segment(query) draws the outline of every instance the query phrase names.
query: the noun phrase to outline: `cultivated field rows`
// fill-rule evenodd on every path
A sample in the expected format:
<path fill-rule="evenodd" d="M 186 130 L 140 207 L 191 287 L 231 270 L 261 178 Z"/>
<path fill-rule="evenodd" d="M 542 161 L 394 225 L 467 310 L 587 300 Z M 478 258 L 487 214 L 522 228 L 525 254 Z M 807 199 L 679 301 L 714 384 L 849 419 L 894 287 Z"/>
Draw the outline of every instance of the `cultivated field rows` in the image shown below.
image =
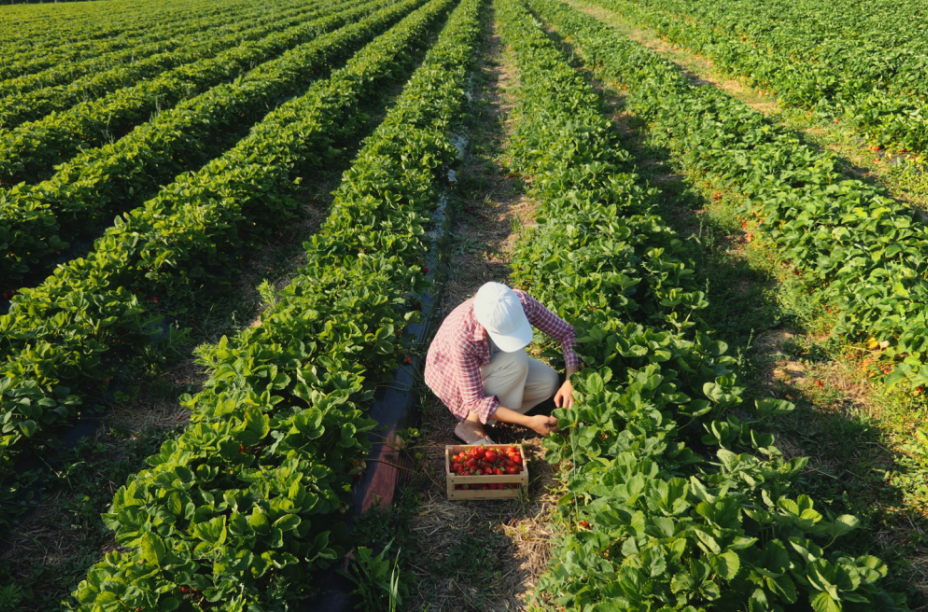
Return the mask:
<path fill-rule="evenodd" d="M 777 94 L 783 105 L 797 105 L 848 123 L 866 146 L 893 146 L 920 164 L 923 35 L 890 33 L 921 13 L 915 4 L 785 3 L 725 2 L 713 7 L 683 0 L 346 0 L 207 3 L 111 1 L 0 10 L 0 129 L 0 526 L 15 537 L 55 490 L 69 428 L 130 403 L 141 378 L 157 377 L 179 353 L 202 373 L 202 383 L 173 400 L 190 416 L 114 489 L 96 530 L 113 532 L 108 546 L 82 559 L 66 610 L 281 610 L 306 604 L 326 569 L 362 554 L 361 528 L 349 537 L 344 517 L 378 424 L 367 415 L 379 385 L 425 347 L 411 344 L 402 329 L 418 317 L 418 297 L 457 272 L 425 265 L 438 202 L 478 198 L 486 186 L 449 182 L 449 172 L 472 164 L 459 148 L 476 122 L 473 89 L 492 33 L 506 50 L 513 87 L 499 163 L 534 207 L 535 222 L 514 228 L 509 279 L 576 327 L 584 369 L 574 376 L 576 406 L 552 411 L 561 428 L 538 446 L 551 475 L 527 494 L 556 496 L 544 571 L 522 604 L 531 611 L 922 610 L 924 595 L 912 564 L 870 531 L 885 524 L 844 511 L 856 504 L 819 493 L 806 458 L 777 441 L 781 425 L 797 414 L 795 404 L 770 390 L 750 368 L 758 348 L 725 335 L 730 327 L 718 315 L 717 271 L 700 266 L 712 246 L 679 223 L 685 195 L 704 185 L 724 191 L 756 264 L 783 303 L 800 303 L 808 333 L 827 338 L 833 354 L 865 353 L 873 382 L 916 412 L 928 377 L 928 234 L 922 214 L 875 182 L 847 177 L 841 159 L 608 25 L 612 13 Z M 275 240 L 306 217 L 305 190 L 324 183 L 334 177 L 324 223 L 300 239 L 299 264 L 279 287 L 263 282 L 258 317 L 229 325 L 216 342 L 181 323 L 208 317 L 216 303 L 238 300 L 234 287 Z M 16 571 L 0 583 L 0 599 L 56 609 L 63 594 Z M 404 583 L 364 597 L 368 609 L 402 600 L 415 559 L 408 550 L 394 564 Z M 924 482 L 928 454 L 890 443 L 888 452 L 909 477 Z M 691 189 L 654 188 L 648 165 L 670 166 Z M 436 486 L 414 441 L 420 476 L 402 504 L 417 504 L 416 490 Z M 920 504 L 907 498 L 903 512 L 921 534 Z M 495 609 L 496 603 L 469 595 L 467 609 Z"/>

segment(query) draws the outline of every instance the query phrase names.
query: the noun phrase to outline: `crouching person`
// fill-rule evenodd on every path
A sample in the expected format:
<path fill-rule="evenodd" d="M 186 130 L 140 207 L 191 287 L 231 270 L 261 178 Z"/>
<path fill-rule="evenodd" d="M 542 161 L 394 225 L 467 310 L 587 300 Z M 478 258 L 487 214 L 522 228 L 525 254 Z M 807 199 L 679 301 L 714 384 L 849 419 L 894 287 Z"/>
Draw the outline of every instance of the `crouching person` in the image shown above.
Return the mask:
<path fill-rule="evenodd" d="M 526 416 L 529 410 L 552 396 L 556 406 L 570 408 L 573 402 L 570 376 L 579 370 L 579 358 L 573 350 L 575 329 L 524 292 L 513 290 L 502 284 L 491 282 L 482 286 L 474 297 L 464 302 L 446 317 L 429 348 L 425 369 L 425 382 L 459 420 L 454 433 L 465 444 L 493 444 L 484 427 L 492 420 L 525 426 L 544 436 L 556 430 L 557 419 L 543 415 Z M 545 364 L 529 356 L 525 350 L 533 339 L 533 326 L 561 343 L 567 368 L 567 380 L 560 386 L 557 372 Z"/>

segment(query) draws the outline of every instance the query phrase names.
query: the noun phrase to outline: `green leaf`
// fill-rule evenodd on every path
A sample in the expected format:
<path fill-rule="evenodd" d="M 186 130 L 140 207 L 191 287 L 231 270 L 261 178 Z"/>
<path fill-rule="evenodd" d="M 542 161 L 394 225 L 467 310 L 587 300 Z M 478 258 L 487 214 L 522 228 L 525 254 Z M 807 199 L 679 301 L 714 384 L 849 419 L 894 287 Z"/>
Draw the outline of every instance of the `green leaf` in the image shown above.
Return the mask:
<path fill-rule="evenodd" d="M 200 523 L 196 525 L 195 530 L 196 536 L 208 543 L 216 545 L 221 545 L 225 542 L 227 535 L 227 530 L 224 516 L 218 516 L 204 523 Z"/>
<path fill-rule="evenodd" d="M 842 608 L 841 604 L 833 599 L 828 593 L 823 592 L 819 592 L 815 595 L 811 596 L 810 603 L 816 612 L 842 612 Z"/>
<path fill-rule="evenodd" d="M 301 518 L 293 514 L 288 514 L 275 521 L 274 526 L 284 532 L 292 530 L 299 526 Z"/>
<path fill-rule="evenodd" d="M 140 540 L 140 546 L 144 559 L 151 564 L 162 567 L 165 560 L 165 545 L 161 537 L 153 533 L 145 533 Z"/>
<path fill-rule="evenodd" d="M 266 514 L 256 507 L 249 518 L 249 526 L 257 533 L 263 535 L 270 533 L 271 526 Z"/>
<path fill-rule="evenodd" d="M 740 569 L 740 559 L 736 553 L 729 551 L 716 555 L 710 555 L 708 558 L 710 565 L 716 574 L 729 581 L 734 580 Z"/>
<path fill-rule="evenodd" d="M 697 583 L 695 579 L 688 573 L 684 572 L 679 572 L 671 579 L 671 591 L 675 594 L 682 592 L 687 592 L 695 590 Z"/>
<path fill-rule="evenodd" d="M 839 537 L 851 532 L 860 526 L 860 521 L 854 515 L 840 515 L 829 528 L 829 533 L 834 537 Z"/>
<path fill-rule="evenodd" d="M 790 603 L 796 603 L 797 599 L 797 591 L 794 583 L 789 576 L 784 575 L 774 578 L 766 578 L 766 583 L 769 589 L 778 595 L 782 599 Z"/>
<path fill-rule="evenodd" d="M 245 430 L 239 439 L 244 446 L 254 446 L 267 436 L 270 430 L 270 418 L 254 406 L 250 406 L 246 409 L 244 422 Z"/>
<path fill-rule="evenodd" d="M 30 419 L 19 422 L 19 427 L 23 433 L 27 437 L 31 437 L 35 432 L 37 428 L 36 422 Z"/>

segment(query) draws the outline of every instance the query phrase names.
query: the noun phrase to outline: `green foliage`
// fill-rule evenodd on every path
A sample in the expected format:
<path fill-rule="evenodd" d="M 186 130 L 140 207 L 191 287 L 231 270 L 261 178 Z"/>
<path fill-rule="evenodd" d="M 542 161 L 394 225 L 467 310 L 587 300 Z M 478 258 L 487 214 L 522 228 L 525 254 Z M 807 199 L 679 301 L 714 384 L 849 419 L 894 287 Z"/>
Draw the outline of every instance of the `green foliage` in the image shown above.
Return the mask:
<path fill-rule="evenodd" d="M 4 95 L 27 92 L 36 89 L 63 84 L 88 74 L 110 68 L 115 65 L 147 57 L 162 50 L 177 47 L 174 37 L 212 28 L 228 26 L 237 20 L 248 20 L 251 26 L 261 24 L 266 18 L 268 6 L 250 7 L 246 5 L 227 10 L 215 6 L 192 15 L 187 11 L 175 11 L 167 18 L 157 10 L 148 10 L 142 15 L 135 15 L 137 21 L 127 34 L 124 30 L 114 35 L 96 40 L 76 41 L 70 38 L 66 43 L 59 38 L 58 45 L 51 49 L 40 41 L 35 41 L 30 45 L 13 45 L 0 70 L 0 92 Z M 304 7 L 289 7 L 284 3 L 272 7 L 288 17 L 305 11 Z M 115 24 L 101 15 L 97 15 L 98 32 Z M 29 35 L 19 32 L 17 27 L 18 40 L 26 39 Z M 60 12 L 54 17 L 65 17 Z"/>
<path fill-rule="evenodd" d="M 904 610 L 903 599 L 883 592 L 876 583 L 888 573 L 885 564 L 873 556 L 850 557 L 842 553 L 836 541 L 858 526 L 858 519 L 817 510 L 808 496 L 790 497 L 791 483 L 807 463 L 805 459 L 784 460 L 771 435 L 752 428 L 758 421 L 792 411 L 791 403 L 772 400 L 759 401 L 749 423 L 730 411 L 741 403 L 741 392 L 725 343 L 715 340 L 692 315 L 706 302 L 691 291 L 685 263 L 674 259 L 675 234 L 658 220 L 636 224 L 651 213 L 648 195 L 635 186 L 635 176 L 620 173 L 622 154 L 594 128 L 599 106 L 591 88 L 571 68 L 518 0 L 505 0 L 498 5 L 502 35 L 516 53 L 521 76 L 517 131 L 530 145 L 514 138 L 512 148 L 519 170 L 531 179 L 532 192 L 543 202 L 538 227 L 519 242 L 517 279 L 530 279 L 549 303 L 567 316 L 581 333 L 579 351 L 587 368 L 574 377 L 576 406 L 554 411 L 562 432 L 545 438 L 546 458 L 572 464 L 559 504 L 560 520 L 569 527 L 538 587 L 557 606 L 590 611 L 697 610 L 782 611 L 808 605 L 817 610 Z M 554 0 L 530 0 L 542 16 L 583 43 L 597 40 L 604 55 L 615 45 L 591 21 Z M 605 291 L 596 283 L 573 283 L 578 270 L 594 270 L 599 279 L 622 273 L 621 291 Z M 598 205 L 604 210 L 595 223 L 578 223 Z M 605 159 L 614 165 L 599 174 L 589 171 Z M 635 240 L 652 241 L 647 250 L 634 251 Z"/>
<path fill-rule="evenodd" d="M 111 91 L 95 99 L 79 98 L 67 105 L 67 96 L 57 112 L 52 114 L 38 114 L 33 121 L 16 126 L 0 135 L 0 181 L 7 184 L 46 178 L 53 166 L 69 159 L 83 147 L 99 145 L 129 132 L 134 126 L 144 123 L 154 113 L 174 105 L 182 100 L 249 71 L 258 63 L 266 61 L 293 47 L 311 40 L 333 25 L 324 18 L 303 23 L 278 31 L 280 25 L 272 24 L 252 29 L 250 36 L 233 35 L 226 38 L 224 46 L 217 43 L 210 52 L 192 53 L 182 48 L 165 60 L 163 66 L 156 65 L 144 70 L 132 64 L 114 70 L 113 82 L 101 86 L 100 94 Z M 49 102 L 47 111 L 56 107 Z M 30 112 L 31 105 L 21 112 Z M 139 80 L 129 87 L 123 86 Z"/>
<path fill-rule="evenodd" d="M 710 5 L 689 0 L 653 0 L 645 3 L 625 0 L 607 0 L 600 2 L 657 31 L 662 37 L 707 56 L 719 69 L 744 78 L 756 86 L 772 90 L 782 103 L 811 109 L 827 116 L 839 116 L 878 145 L 893 145 L 904 150 L 925 152 L 928 145 L 928 124 L 923 118 L 928 87 L 923 76 L 928 65 L 925 54 L 928 43 L 921 30 L 910 25 L 922 7 L 908 2 L 862 6 L 847 2 L 725 2 Z"/>
<path fill-rule="evenodd" d="M 65 110 L 78 103 L 104 96 L 115 91 L 155 77 L 166 71 L 212 56 L 230 47 L 262 38 L 273 33 L 283 26 L 296 24 L 306 19 L 298 10 L 275 18 L 266 17 L 257 23 L 251 20 L 227 25 L 222 36 L 202 37 L 202 29 L 151 45 L 141 45 L 124 53 L 125 57 L 136 60 L 120 64 L 116 58 L 97 59 L 98 71 L 79 79 L 78 70 L 71 71 L 72 66 L 66 65 L 51 74 L 47 71 L 39 75 L 3 82 L 0 92 L 0 126 L 8 131 L 26 122 L 35 121 L 52 112 Z M 29 87 L 34 83 L 41 87 Z M 200 27 L 209 27 L 208 23 Z"/>
<path fill-rule="evenodd" d="M 928 230 L 908 205 L 890 199 L 883 190 L 842 176 L 832 153 L 816 151 L 717 88 L 694 86 L 676 65 L 589 17 L 562 9 L 558 20 L 565 34 L 573 36 L 584 57 L 604 80 L 626 85 L 630 109 L 653 126 L 652 135 L 657 143 L 668 148 L 689 172 L 714 175 L 718 183 L 741 193 L 748 203 L 742 215 L 756 218 L 763 234 L 781 253 L 783 265 L 792 269 L 814 306 L 833 309 L 836 323 L 832 333 L 847 342 L 886 342 L 882 357 L 896 364 L 888 383 L 906 382 L 914 387 L 928 385 L 928 307 L 928 260 L 923 256 L 928 239 Z M 546 4 L 545 14 L 557 8 Z"/>
<path fill-rule="evenodd" d="M 402 604 L 404 597 L 408 597 L 408 589 L 401 576 L 399 564 L 400 550 L 392 562 L 384 557 L 392 546 L 392 540 L 375 557 L 372 550 L 363 546 L 357 548 L 354 568 L 356 575 L 346 574 L 359 587 L 351 593 L 357 595 L 363 600 L 354 608 L 372 612 L 395 612 Z"/>
<path fill-rule="evenodd" d="M 246 126 L 261 119 L 280 98 L 302 92 L 304 83 L 316 73 L 325 72 L 347 59 L 351 53 L 399 18 L 397 8 L 387 9 L 356 23 L 351 23 L 383 5 L 395 4 L 392 0 L 383 0 L 344 10 L 337 4 L 318 12 L 334 14 L 278 32 L 265 39 L 203 62 L 212 75 L 229 73 L 227 62 L 236 62 L 243 70 L 259 60 L 269 60 L 230 83 L 221 83 L 142 124 L 115 143 L 82 152 L 63 164 L 51 178 L 34 185 L 18 185 L 0 195 L 0 223 L 7 228 L 0 250 L 0 274 L 4 277 L 2 289 L 13 289 L 24 278 L 49 271 L 58 252 L 70 242 L 89 238 L 116 214 L 130 210 L 156 194 L 162 186 L 184 171 L 201 166 L 224 151 L 230 137 L 241 135 L 235 124 Z M 173 82 L 186 87 L 189 80 L 169 74 Z"/>
<path fill-rule="evenodd" d="M 395 334 L 412 316 L 405 307 L 407 296 L 428 286 L 420 264 L 429 242 L 425 229 L 457 152 L 450 142 L 450 128 L 464 107 L 466 77 L 479 33 L 480 1 L 467 0 L 452 14 L 435 47 L 426 56 L 396 104 L 343 177 L 327 225 L 307 244 L 308 264 L 262 314 L 262 324 L 198 352 L 211 375 L 202 393 L 183 399 L 194 411 L 190 428 L 148 460 L 149 468 L 132 477 L 118 492 L 105 519 L 128 552 L 111 553 L 88 574 L 75 593 L 80 610 L 161 609 L 279 610 L 312 588 L 311 574 L 342 555 L 344 526 L 339 517 L 350 501 L 352 477 L 369 450 L 368 432 L 376 423 L 363 415 L 377 381 L 398 366 L 402 351 Z M 381 69 L 392 68 L 451 6 L 451 0 L 432 0 L 374 42 L 331 79 L 344 92 Z"/>
<path fill-rule="evenodd" d="M 326 80 L 316 81 L 305 95 L 290 101 L 268 115 L 237 146 L 196 173 L 183 174 L 146 204 L 117 219 L 86 259 L 78 259 L 58 268 L 46 282 L 15 297 L 9 314 L 0 316 L 0 354 L 9 358 L 0 367 L 0 413 L 4 436 L 0 441 L 0 475 L 10 470 L 11 451 L 27 448 L 35 435 L 74 416 L 86 397 L 100 393 L 123 360 L 143 351 L 160 332 L 158 318 L 148 311 L 160 300 L 201 290 L 207 282 L 228 271 L 243 257 L 239 249 L 267 236 L 296 216 L 298 204 L 291 196 L 294 180 L 309 167 L 319 167 L 340 153 L 336 148 L 362 131 L 361 102 L 378 94 L 378 88 L 409 67 L 422 48 L 438 12 L 395 35 L 379 38 Z M 390 23 L 424 1 L 405 0 L 370 18 L 366 25 Z M 341 41 L 349 51 L 359 46 L 370 36 L 350 26 L 348 40 Z"/>

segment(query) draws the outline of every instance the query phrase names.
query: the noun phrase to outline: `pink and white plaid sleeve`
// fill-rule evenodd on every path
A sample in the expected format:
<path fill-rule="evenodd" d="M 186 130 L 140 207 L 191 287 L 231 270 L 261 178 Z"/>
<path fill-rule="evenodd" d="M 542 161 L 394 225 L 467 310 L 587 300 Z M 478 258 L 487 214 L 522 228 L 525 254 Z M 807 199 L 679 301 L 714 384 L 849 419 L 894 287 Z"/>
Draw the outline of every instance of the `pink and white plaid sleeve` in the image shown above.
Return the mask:
<path fill-rule="evenodd" d="M 549 310 L 536 299 L 521 291 L 516 292 L 523 304 L 523 308 L 530 323 L 536 328 L 561 344 L 565 361 L 566 367 L 580 367 L 580 359 L 574 350 L 576 335 L 575 328 Z"/>

